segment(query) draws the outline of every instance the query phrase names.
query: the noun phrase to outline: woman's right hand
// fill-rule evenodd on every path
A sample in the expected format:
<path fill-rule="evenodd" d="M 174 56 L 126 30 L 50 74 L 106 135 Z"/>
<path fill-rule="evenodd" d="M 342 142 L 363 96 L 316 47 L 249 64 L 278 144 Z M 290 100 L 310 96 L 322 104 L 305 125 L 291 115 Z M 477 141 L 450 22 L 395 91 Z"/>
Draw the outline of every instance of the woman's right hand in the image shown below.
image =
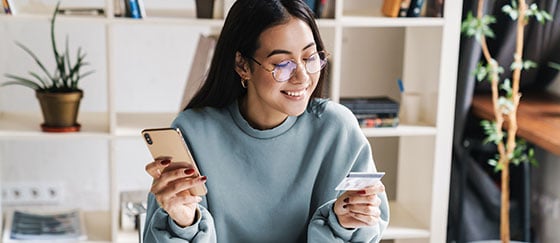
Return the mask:
<path fill-rule="evenodd" d="M 148 163 L 145 168 L 146 172 L 152 176 L 153 180 L 152 186 L 150 190 L 155 196 L 156 200 L 160 207 L 166 211 L 169 215 L 179 226 L 184 227 L 192 225 L 197 218 L 197 205 L 203 198 L 191 194 L 189 190 L 190 189 L 206 182 L 206 176 L 193 177 L 195 170 L 192 168 L 186 168 L 184 167 L 165 170 L 172 162 L 168 159 L 163 159 Z"/>

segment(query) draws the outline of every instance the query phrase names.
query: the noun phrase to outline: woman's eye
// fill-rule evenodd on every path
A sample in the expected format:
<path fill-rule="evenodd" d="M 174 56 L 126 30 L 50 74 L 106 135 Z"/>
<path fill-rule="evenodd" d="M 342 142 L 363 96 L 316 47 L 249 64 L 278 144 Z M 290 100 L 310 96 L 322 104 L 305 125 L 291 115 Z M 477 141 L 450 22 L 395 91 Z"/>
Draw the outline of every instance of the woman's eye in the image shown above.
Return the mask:
<path fill-rule="evenodd" d="M 284 60 L 286 61 L 283 61 L 277 64 L 274 65 L 277 67 L 285 67 L 289 65 L 291 61 L 287 60 Z"/>
<path fill-rule="evenodd" d="M 314 55 L 316 54 L 309 56 L 307 59 L 303 59 L 309 61 L 313 61 L 317 59 L 318 55 Z"/>

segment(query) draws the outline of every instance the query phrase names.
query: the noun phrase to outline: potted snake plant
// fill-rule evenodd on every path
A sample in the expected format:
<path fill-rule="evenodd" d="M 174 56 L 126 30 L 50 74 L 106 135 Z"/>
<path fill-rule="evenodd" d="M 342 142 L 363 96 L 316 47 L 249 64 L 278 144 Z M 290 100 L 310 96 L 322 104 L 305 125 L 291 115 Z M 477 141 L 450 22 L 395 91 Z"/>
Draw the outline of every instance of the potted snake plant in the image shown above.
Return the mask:
<path fill-rule="evenodd" d="M 16 45 L 22 49 L 33 58 L 35 62 L 43 72 L 43 76 L 30 70 L 29 77 L 25 77 L 11 74 L 4 74 L 9 80 L 1 84 L 1 86 L 14 85 L 21 85 L 35 90 L 36 96 L 40 104 L 44 120 L 44 122 L 41 126 L 42 130 L 46 132 L 68 132 L 80 130 L 80 125 L 77 121 L 80 102 L 83 96 L 83 92 L 78 85 L 81 80 L 86 76 L 90 75 L 93 71 L 81 73 L 81 69 L 89 64 L 84 60 L 86 55 L 80 48 L 78 49 L 76 59 L 72 62 L 67 41 L 65 51 L 58 50 L 55 37 L 55 22 L 60 3 L 58 2 L 50 21 L 50 31 L 52 48 L 56 64 L 55 70 L 51 73 L 36 55 L 26 46 L 16 41 Z"/>

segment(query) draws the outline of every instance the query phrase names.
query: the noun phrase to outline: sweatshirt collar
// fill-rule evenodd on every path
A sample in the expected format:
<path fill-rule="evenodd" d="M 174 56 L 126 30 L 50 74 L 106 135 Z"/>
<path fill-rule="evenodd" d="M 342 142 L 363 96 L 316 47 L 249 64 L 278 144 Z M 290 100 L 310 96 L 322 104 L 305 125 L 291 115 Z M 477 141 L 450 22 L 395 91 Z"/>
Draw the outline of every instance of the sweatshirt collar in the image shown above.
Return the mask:
<path fill-rule="evenodd" d="M 250 126 L 250 125 L 244 118 L 241 114 L 239 108 L 238 104 L 239 100 L 236 100 L 236 102 L 232 102 L 228 107 L 230 113 L 237 126 L 245 133 L 252 137 L 265 139 L 268 138 L 272 138 L 282 134 L 289 130 L 293 126 L 297 120 L 297 117 L 293 116 L 288 116 L 288 118 L 279 125 L 271 129 L 262 130 L 256 129 Z"/>

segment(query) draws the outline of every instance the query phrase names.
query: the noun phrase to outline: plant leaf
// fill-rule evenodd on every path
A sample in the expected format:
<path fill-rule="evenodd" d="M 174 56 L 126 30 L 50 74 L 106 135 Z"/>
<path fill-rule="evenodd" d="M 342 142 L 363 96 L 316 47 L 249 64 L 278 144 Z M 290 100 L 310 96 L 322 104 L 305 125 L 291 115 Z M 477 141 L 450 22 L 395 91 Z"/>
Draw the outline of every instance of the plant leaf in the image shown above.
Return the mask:
<path fill-rule="evenodd" d="M 462 32 L 469 37 L 475 36 L 476 40 L 480 42 L 483 36 L 494 38 L 495 34 L 489 26 L 497 21 L 493 16 L 484 16 L 480 18 L 473 17 L 473 13 L 469 12 L 466 19 L 462 22 L 461 29 Z"/>
<path fill-rule="evenodd" d="M 12 80 L 4 83 L 0 86 L 15 85 L 22 85 L 31 88 L 35 90 L 41 90 L 41 86 L 37 83 L 34 81 L 21 77 L 9 74 L 4 75 L 9 78 L 14 79 Z"/>
<path fill-rule="evenodd" d="M 506 13 L 513 21 L 517 20 L 519 14 L 516 6 L 514 7 L 510 5 L 504 5 L 502 8 L 502 12 Z"/>
<path fill-rule="evenodd" d="M 560 64 L 554 62 L 550 62 L 547 64 L 551 67 L 560 71 Z"/>
<path fill-rule="evenodd" d="M 508 114 L 513 110 L 514 106 L 513 102 L 509 99 L 505 97 L 501 96 L 498 100 L 498 104 L 502 113 L 507 115 Z"/>
<path fill-rule="evenodd" d="M 38 57 L 28 48 L 24 45 L 18 42 L 16 42 L 16 45 L 23 49 L 23 50 L 31 56 L 38 65 L 45 73 L 49 78 L 50 80 L 54 82 L 54 78 L 53 77 L 45 67 Z"/>
<path fill-rule="evenodd" d="M 60 67 L 61 63 L 59 62 L 60 60 L 60 56 L 57 48 L 55 34 L 55 22 L 57 14 L 59 9 L 60 1 L 58 1 L 56 6 L 55 9 L 55 10 L 51 19 L 51 33 L 50 31 L 51 37 L 51 42 L 54 55 L 55 59 L 57 63 L 57 67 Z"/>
<path fill-rule="evenodd" d="M 39 75 L 34 72 L 31 72 L 30 70 L 29 74 L 37 79 L 42 85 L 42 89 L 46 89 L 48 86 L 46 82 Z"/>
<path fill-rule="evenodd" d="M 510 79 L 505 79 L 503 83 L 500 86 L 501 89 L 506 92 L 507 99 L 512 97 L 513 89 L 512 91 L 511 83 Z"/>

